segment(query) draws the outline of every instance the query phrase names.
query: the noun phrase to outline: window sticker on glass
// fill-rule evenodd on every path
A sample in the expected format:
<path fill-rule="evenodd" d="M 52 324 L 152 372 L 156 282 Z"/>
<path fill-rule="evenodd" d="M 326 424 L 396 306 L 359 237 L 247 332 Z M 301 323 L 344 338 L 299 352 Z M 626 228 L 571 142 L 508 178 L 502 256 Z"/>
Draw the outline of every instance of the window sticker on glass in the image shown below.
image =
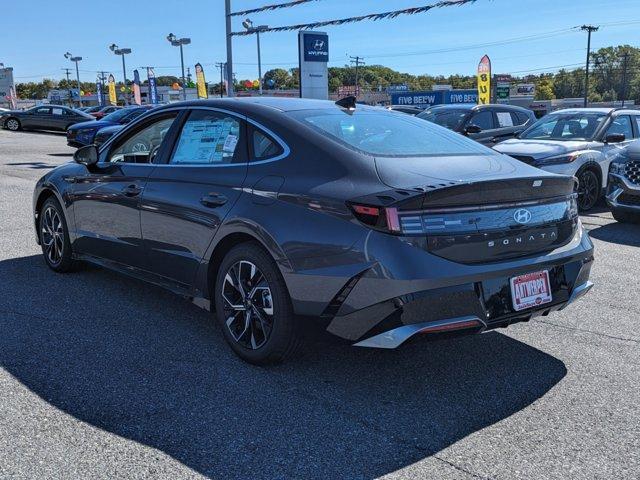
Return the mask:
<path fill-rule="evenodd" d="M 198 120 L 194 119 L 186 122 L 181 133 L 178 145 L 171 162 L 175 164 L 210 164 L 231 163 L 238 142 L 239 126 L 238 121 L 228 118 L 213 118 Z"/>
<path fill-rule="evenodd" d="M 500 127 L 509 127 L 513 126 L 513 120 L 510 113 L 508 112 L 496 112 L 496 113 Z"/>

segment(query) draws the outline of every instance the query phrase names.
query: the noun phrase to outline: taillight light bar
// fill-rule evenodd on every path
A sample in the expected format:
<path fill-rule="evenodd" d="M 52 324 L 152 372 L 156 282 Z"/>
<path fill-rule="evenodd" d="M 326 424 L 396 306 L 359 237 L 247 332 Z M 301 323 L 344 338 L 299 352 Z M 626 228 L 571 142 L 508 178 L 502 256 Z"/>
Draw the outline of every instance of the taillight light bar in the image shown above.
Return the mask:
<path fill-rule="evenodd" d="M 386 231 L 390 233 L 401 233 L 402 231 L 400 224 L 398 212 L 397 208 L 378 207 L 359 204 L 349 204 L 356 218 L 361 222 L 376 229 Z"/>

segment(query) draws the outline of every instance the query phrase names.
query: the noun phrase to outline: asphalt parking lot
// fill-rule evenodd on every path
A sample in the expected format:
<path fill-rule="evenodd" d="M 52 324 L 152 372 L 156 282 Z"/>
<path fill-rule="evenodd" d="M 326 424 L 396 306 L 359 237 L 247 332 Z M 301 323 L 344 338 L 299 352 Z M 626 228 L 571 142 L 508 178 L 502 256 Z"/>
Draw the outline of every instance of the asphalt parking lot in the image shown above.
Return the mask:
<path fill-rule="evenodd" d="M 640 304 L 638 300 L 640 261 L 640 226 L 618 225 L 604 208 L 582 218 L 596 245 L 596 262 L 591 276 L 596 286 L 589 295 L 565 311 L 502 330 L 456 340 L 413 344 L 398 351 L 378 351 L 326 345 L 312 345 L 302 358 L 277 367 L 259 368 L 246 365 L 232 354 L 208 313 L 166 291 L 93 267 L 67 276 L 48 271 L 33 237 L 30 197 L 36 180 L 48 170 L 72 158 L 64 135 L 0 131 L 0 329 L 0 478 L 274 478 L 583 479 L 640 478 Z"/>

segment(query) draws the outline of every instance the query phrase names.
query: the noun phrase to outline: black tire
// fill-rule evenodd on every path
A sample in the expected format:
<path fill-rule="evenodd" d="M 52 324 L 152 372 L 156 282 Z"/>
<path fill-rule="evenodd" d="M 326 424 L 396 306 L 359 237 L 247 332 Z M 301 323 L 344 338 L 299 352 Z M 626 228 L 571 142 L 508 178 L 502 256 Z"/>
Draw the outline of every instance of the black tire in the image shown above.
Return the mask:
<path fill-rule="evenodd" d="M 597 173 L 592 168 L 585 168 L 577 173 L 576 176 L 578 180 L 578 207 L 580 212 L 585 212 L 591 210 L 597 203 L 601 195 L 601 188 L 600 179 Z"/>
<path fill-rule="evenodd" d="M 63 210 L 58 201 L 53 196 L 45 201 L 40 210 L 38 217 L 38 233 L 43 254 L 46 264 L 53 270 L 60 273 L 64 273 L 72 271 L 76 269 L 78 264 L 73 259 L 67 224 Z"/>
<path fill-rule="evenodd" d="M 21 123 L 18 119 L 14 117 L 10 117 L 5 121 L 4 126 L 7 129 L 13 131 L 17 131 L 22 129 Z"/>
<path fill-rule="evenodd" d="M 228 252 L 221 263 L 215 284 L 214 300 L 215 304 L 215 314 L 227 342 L 239 357 L 249 363 L 259 365 L 279 363 L 293 356 L 301 347 L 301 338 L 294 316 L 290 297 L 284 280 L 276 264 L 269 254 L 258 243 L 248 242 L 237 246 Z M 243 289 L 236 287 L 239 282 Z M 252 269 L 251 265 L 255 266 L 255 274 Z"/>
<path fill-rule="evenodd" d="M 614 218 L 617 222 L 623 223 L 627 223 L 640 224 L 640 213 L 636 214 L 636 213 L 629 212 L 617 210 L 612 210 L 612 214 Z"/>

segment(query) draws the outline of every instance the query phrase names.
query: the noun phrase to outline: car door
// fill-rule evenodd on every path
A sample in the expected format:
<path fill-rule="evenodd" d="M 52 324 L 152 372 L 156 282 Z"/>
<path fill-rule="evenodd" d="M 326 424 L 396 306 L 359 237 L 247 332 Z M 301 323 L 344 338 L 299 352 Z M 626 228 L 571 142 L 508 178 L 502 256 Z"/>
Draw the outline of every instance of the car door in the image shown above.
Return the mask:
<path fill-rule="evenodd" d="M 73 247 L 76 252 L 139 268 L 145 268 L 145 263 L 140 224 L 140 199 L 145 188 L 149 175 L 155 167 L 155 160 L 159 161 L 165 153 L 165 138 L 179 112 L 175 111 L 158 114 L 132 127 L 131 131 L 124 135 L 100 154 L 100 162 L 85 173 L 69 180 L 73 182 L 73 207 L 76 226 L 76 239 Z"/>
<path fill-rule="evenodd" d="M 46 129 L 51 128 L 48 126 L 51 120 L 51 107 L 38 107 L 33 109 L 30 114 L 24 115 L 22 123 L 23 127 L 27 128 L 40 129 Z"/>
<path fill-rule="evenodd" d="M 496 128 L 496 121 L 493 113 L 490 109 L 483 108 L 483 109 L 476 111 L 466 120 L 465 127 L 469 125 L 475 125 L 482 130 L 478 133 L 469 133 L 468 137 L 481 143 L 491 145 L 493 137 L 494 137 Z"/>
<path fill-rule="evenodd" d="M 216 109 L 193 109 L 183 119 L 173 149 L 165 165 L 160 165 L 150 174 L 141 204 L 141 224 L 145 247 L 151 271 L 186 287 L 192 284 L 201 261 L 218 228 L 241 194 L 247 171 L 247 158 L 244 119 L 236 114 Z"/>

